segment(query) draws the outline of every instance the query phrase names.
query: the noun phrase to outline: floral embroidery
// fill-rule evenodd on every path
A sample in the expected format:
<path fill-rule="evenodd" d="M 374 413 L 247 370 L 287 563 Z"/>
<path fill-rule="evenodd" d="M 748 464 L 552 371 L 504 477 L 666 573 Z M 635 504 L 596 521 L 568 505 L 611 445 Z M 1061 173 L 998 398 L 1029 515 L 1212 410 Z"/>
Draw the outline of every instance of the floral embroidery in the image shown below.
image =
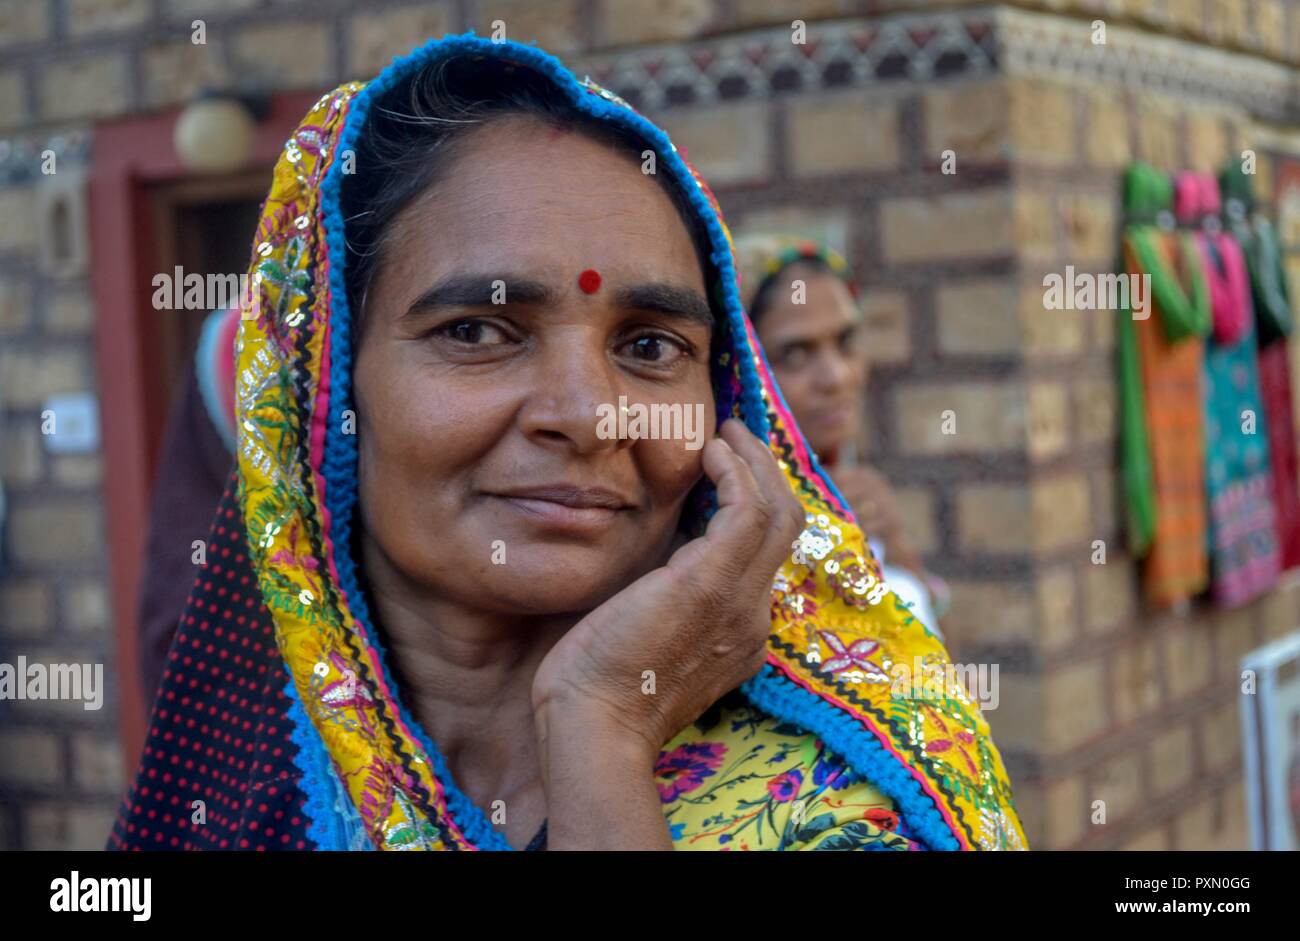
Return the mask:
<path fill-rule="evenodd" d="M 321 690 L 319 696 L 321 703 L 336 710 L 354 706 L 358 720 L 369 735 L 374 733 L 367 715 L 367 710 L 374 708 L 373 699 L 369 691 L 359 681 L 356 671 L 337 653 L 331 652 L 328 659 L 342 675 L 341 679 L 324 686 Z"/>
<path fill-rule="evenodd" d="M 835 596 L 842 601 L 854 607 L 863 608 L 880 603 L 888 591 L 878 572 L 874 571 L 858 553 L 847 550 L 835 554 L 824 566 L 828 574 L 828 581 Z"/>
<path fill-rule="evenodd" d="M 777 631 L 783 630 L 794 623 L 800 623 L 817 615 L 818 610 L 815 581 L 809 576 L 794 585 L 784 572 L 778 572 L 773 584 L 772 601 L 772 611 L 773 619 L 781 624 Z"/>
<path fill-rule="evenodd" d="M 982 848 L 989 850 L 1022 850 L 1026 848 L 1017 830 L 1004 811 L 987 809 L 980 811 L 985 835 L 981 841 Z"/>
<path fill-rule="evenodd" d="M 845 671 L 855 666 L 867 671 L 869 676 L 887 678 L 881 666 L 869 658 L 879 650 L 880 646 L 878 642 L 868 638 L 859 639 L 847 647 L 832 631 L 818 631 L 819 634 L 833 650 L 835 656 L 821 663 L 821 671 L 834 674 Z"/>

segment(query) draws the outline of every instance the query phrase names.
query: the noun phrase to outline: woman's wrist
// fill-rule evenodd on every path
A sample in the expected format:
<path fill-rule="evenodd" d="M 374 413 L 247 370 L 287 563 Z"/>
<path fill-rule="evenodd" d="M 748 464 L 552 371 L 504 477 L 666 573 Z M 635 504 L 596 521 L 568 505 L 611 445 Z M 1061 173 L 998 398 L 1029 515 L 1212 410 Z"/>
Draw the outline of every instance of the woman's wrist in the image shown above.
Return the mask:
<path fill-rule="evenodd" d="M 644 733 L 613 717 L 613 711 L 608 705 L 589 701 L 577 696 L 547 698 L 534 712 L 535 725 L 543 767 L 551 760 L 562 761 L 573 756 L 569 753 L 575 748 L 588 752 L 598 745 L 614 767 L 652 771 L 660 748 Z"/>
<path fill-rule="evenodd" d="M 550 700 L 535 714 L 542 774 L 547 806 L 547 849 L 669 849 L 673 848 L 652 774 L 659 750 L 649 747 L 648 740 L 609 720 L 608 713 L 589 703 Z"/>

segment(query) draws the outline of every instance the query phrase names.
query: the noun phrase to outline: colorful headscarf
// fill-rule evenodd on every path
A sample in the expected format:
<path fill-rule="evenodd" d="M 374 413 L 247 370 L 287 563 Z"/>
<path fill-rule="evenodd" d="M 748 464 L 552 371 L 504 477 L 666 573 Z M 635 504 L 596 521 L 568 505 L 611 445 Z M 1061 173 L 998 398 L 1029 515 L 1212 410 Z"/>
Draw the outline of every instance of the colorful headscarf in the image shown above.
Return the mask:
<path fill-rule="evenodd" d="M 552 81 L 577 111 L 639 134 L 685 193 L 710 238 L 709 278 L 726 314 L 713 377 L 720 417 L 735 415 L 770 446 L 807 513 L 807 526 L 773 582 L 772 629 L 766 666 L 739 689 L 748 706 L 835 756 L 853 780 L 867 781 L 892 802 L 911 840 L 929 849 L 1019 848 L 1025 845 L 1005 769 L 978 706 L 960 684 L 935 683 L 909 698 L 892 697 L 891 665 L 923 666 L 932 681 L 950 663 L 942 646 L 888 591 L 850 511 L 811 455 L 773 380 L 740 302 L 730 238 L 712 195 L 660 130 L 611 93 L 575 76 L 537 48 L 465 34 L 427 43 L 367 84 L 351 82 L 321 97 L 282 150 L 257 231 L 251 264 L 257 283 L 237 340 L 238 468 L 214 525 L 209 565 L 197 579 L 154 713 L 144 758 L 109 845 L 114 847 L 509 849 L 482 812 L 454 785 L 440 752 L 403 704 L 387 667 L 350 544 L 358 498 L 356 437 L 342 432 L 352 403 L 353 314 L 348 305 L 340 154 L 354 149 L 375 98 L 429 63 L 451 56 L 481 57 L 529 68 Z M 723 790 L 710 810 L 739 820 L 738 795 Z M 803 775 L 794 772 L 768 784 L 772 801 L 780 801 Z M 668 763 L 689 752 L 710 754 L 708 744 L 678 743 Z M 208 826 L 191 823 L 195 800 L 205 801 Z M 715 498 L 710 489 L 695 531 L 703 526 Z M 689 836 L 672 827 L 673 840 L 685 848 Z M 827 775 L 821 759 L 806 777 Z"/>
<path fill-rule="evenodd" d="M 195 367 L 201 396 L 208 415 L 230 452 L 234 452 L 236 440 L 234 397 L 234 348 L 242 311 L 236 306 L 231 308 L 215 310 L 208 315 L 201 329 L 195 354 Z"/>
<path fill-rule="evenodd" d="M 832 248 L 814 240 L 787 235 L 757 233 L 737 238 L 736 251 L 741 299 L 746 310 L 752 310 L 755 300 L 767 285 L 789 266 L 801 261 L 820 261 L 844 282 L 853 296 L 857 298 L 858 288 L 846 260 Z"/>

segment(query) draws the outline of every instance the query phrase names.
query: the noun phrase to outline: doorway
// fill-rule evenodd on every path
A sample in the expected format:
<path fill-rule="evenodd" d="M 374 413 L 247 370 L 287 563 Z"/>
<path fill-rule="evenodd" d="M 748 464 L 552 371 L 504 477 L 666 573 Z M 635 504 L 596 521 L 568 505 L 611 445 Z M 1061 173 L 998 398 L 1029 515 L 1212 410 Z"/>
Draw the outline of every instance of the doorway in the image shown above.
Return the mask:
<path fill-rule="evenodd" d="M 240 172 L 216 176 L 199 175 L 180 162 L 172 142 L 180 109 L 104 122 L 95 127 L 89 187 L 90 265 L 95 317 L 94 337 L 103 444 L 106 532 L 123 766 L 128 783 L 142 751 L 150 706 L 138 675 L 138 595 L 145 550 L 151 494 L 163 432 L 183 371 L 190 367 L 205 311 L 154 310 L 152 301 L 154 275 L 181 267 L 188 273 L 245 273 L 258 209 L 270 186 L 272 169 L 284 143 L 319 96 L 298 92 L 271 95 L 268 109 L 255 128 L 252 150 Z"/>

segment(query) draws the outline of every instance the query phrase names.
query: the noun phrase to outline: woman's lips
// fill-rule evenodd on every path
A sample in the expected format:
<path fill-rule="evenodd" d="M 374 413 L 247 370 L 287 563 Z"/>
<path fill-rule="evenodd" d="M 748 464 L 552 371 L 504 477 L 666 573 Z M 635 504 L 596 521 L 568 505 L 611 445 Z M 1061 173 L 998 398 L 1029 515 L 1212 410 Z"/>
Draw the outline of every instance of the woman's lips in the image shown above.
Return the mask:
<path fill-rule="evenodd" d="M 553 527 L 581 530 L 597 529 L 609 525 L 621 512 L 635 508 L 631 502 L 616 492 L 600 488 L 585 488 L 564 484 L 554 484 L 491 494 L 530 518 Z"/>
<path fill-rule="evenodd" d="M 614 508 L 597 506 L 579 507 L 570 506 L 550 500 L 532 498 L 507 496 L 500 499 L 527 516 L 554 527 L 574 529 L 591 529 L 600 528 L 612 522 L 622 511 Z"/>
<path fill-rule="evenodd" d="M 848 423 L 852 416 L 852 404 L 844 404 L 820 409 L 811 412 L 809 424 L 820 426 L 836 426 Z"/>

